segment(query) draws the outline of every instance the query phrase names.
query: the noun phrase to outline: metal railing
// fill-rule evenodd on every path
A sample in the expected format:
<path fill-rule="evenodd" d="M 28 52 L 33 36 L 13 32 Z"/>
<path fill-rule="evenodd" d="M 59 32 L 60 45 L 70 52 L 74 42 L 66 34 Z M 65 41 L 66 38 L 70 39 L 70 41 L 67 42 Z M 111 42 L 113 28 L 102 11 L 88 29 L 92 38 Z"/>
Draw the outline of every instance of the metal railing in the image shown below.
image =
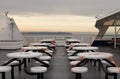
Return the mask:
<path fill-rule="evenodd" d="M 53 39 L 57 40 L 55 41 L 62 44 L 59 45 L 64 44 L 66 38 L 67 39 L 72 38 L 80 40 L 80 42 L 87 43 L 88 43 L 92 44 L 96 37 L 96 34 L 74 34 L 66 35 L 62 34 L 64 35 L 26 35 L 28 36 L 25 35 L 24 37 L 26 41 L 26 44 L 38 42 L 43 39 Z M 114 39 L 114 34 L 106 34 L 108 35 L 104 35 L 102 39 L 98 39 L 101 40 L 112 40 L 113 37 Z M 120 38 L 120 35 L 118 35 L 117 38 Z"/>
<path fill-rule="evenodd" d="M 60 43 L 60 40 L 62 44 L 63 43 L 65 42 L 65 39 L 72 38 L 80 40 L 80 42 L 83 42 L 92 44 L 92 43 L 94 40 L 96 36 L 96 34 L 74 34 L 66 35 L 62 34 L 64 35 L 24 35 L 24 37 L 26 41 L 27 44 L 35 42 L 39 42 L 39 40 L 46 39 L 51 39 L 51 38 L 56 40 L 58 42 L 59 41 Z"/>

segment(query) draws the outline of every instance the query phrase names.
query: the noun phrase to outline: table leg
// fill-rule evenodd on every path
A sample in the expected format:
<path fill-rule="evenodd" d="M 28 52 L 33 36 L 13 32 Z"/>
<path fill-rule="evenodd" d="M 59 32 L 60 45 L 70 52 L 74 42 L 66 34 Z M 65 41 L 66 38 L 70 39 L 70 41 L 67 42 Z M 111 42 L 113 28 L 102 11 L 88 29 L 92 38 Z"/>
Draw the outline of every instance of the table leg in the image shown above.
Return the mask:
<path fill-rule="evenodd" d="M 83 66 L 84 65 L 88 62 L 90 61 L 88 59 L 84 59 L 79 62 L 81 63 L 78 63 L 75 67 L 79 66 Z"/>
<path fill-rule="evenodd" d="M 43 53 L 44 53 L 51 57 L 53 56 L 47 52 L 44 51 L 46 50 L 42 50 L 43 51 L 41 52 L 41 50 L 40 50 L 37 51 Z"/>
<path fill-rule="evenodd" d="M 98 70 L 101 71 L 101 65 L 99 61 L 98 64 Z"/>
<path fill-rule="evenodd" d="M 27 66 L 26 58 L 24 58 L 23 60 L 24 66 L 25 69 Z"/>
<path fill-rule="evenodd" d="M 76 55 L 79 51 L 77 51 L 70 56 L 72 56 Z"/>
<path fill-rule="evenodd" d="M 14 67 L 12 67 L 11 74 L 11 78 L 14 79 Z"/>
<path fill-rule="evenodd" d="M 40 59 L 36 58 L 31 58 L 43 64 L 47 67 L 49 67 L 49 65 L 48 64 L 41 61 Z"/>
<path fill-rule="evenodd" d="M 115 66 L 115 64 L 114 64 L 110 61 L 107 59 L 102 59 L 104 60 L 113 66 Z"/>
<path fill-rule="evenodd" d="M 51 58 L 52 56 L 52 55 L 44 51 L 44 53 L 50 56 Z"/>
<path fill-rule="evenodd" d="M 6 76 L 4 71 L 3 73 L 2 71 L 2 79 L 5 79 L 5 75 Z"/>
<path fill-rule="evenodd" d="M 14 58 L 10 60 L 2 65 L 3 66 L 7 65 L 12 62 L 18 59 L 16 58 Z"/>

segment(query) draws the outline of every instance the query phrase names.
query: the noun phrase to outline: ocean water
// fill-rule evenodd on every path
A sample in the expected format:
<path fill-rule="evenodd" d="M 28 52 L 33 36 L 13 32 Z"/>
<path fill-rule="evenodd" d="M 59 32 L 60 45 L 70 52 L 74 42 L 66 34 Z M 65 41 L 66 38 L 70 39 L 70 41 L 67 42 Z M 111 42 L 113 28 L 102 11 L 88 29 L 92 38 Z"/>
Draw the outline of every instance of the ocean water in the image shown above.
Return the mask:
<path fill-rule="evenodd" d="M 62 33 L 63 34 L 59 33 L 55 34 L 57 33 L 51 33 L 53 34 L 47 33 L 44 34 L 42 33 L 43 34 L 39 33 L 35 34 L 37 33 L 31 33 L 23 34 L 23 35 L 25 39 L 27 44 L 37 42 L 39 42 L 39 40 L 46 39 L 54 39 L 59 42 L 61 41 L 62 44 L 65 40 L 66 39 L 72 38 L 80 40 L 80 42 L 87 43 L 93 44 L 92 43 L 95 39 L 97 35 L 97 33 L 95 32 L 79 32 L 77 33 L 70 33 L 66 34 Z M 114 35 L 112 34 L 107 34 L 102 38 L 105 39 L 109 39 L 114 38 Z"/>

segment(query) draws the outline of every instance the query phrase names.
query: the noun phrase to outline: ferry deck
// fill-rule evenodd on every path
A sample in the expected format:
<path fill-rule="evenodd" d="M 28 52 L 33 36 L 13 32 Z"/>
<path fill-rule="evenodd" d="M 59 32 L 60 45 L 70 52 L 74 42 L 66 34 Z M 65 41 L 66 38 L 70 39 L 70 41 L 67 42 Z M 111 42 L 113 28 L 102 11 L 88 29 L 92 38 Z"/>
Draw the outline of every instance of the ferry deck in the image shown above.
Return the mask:
<path fill-rule="evenodd" d="M 44 75 L 44 79 L 75 79 L 75 73 L 74 75 L 71 71 L 71 64 L 70 66 L 68 58 L 66 52 L 66 51 L 64 46 L 56 46 L 55 51 L 50 62 L 50 65 L 47 72 Z M 101 70 L 102 71 L 98 71 L 98 68 L 93 66 L 91 63 L 87 63 L 88 71 L 87 73 L 83 73 L 82 75 L 82 79 L 105 79 L 105 73 Z M 120 47 L 118 47 L 115 49 L 112 47 L 98 47 L 100 48 L 96 51 L 105 52 L 109 52 L 113 54 L 114 55 L 114 59 L 116 63 L 120 66 Z M 37 76 L 35 75 L 30 75 L 25 73 L 22 67 L 22 71 L 21 72 L 19 71 L 18 70 L 16 66 L 15 73 L 15 79 L 37 79 Z M 8 53 L 9 53 L 13 52 L 18 51 L 20 50 L 0 50 L 0 63 L 1 65 L 6 61 L 10 59 L 5 55 Z M 6 79 L 11 79 L 11 75 L 10 72 L 7 72 L 6 77 Z M 107 78 L 112 79 L 113 79 L 113 76 L 110 76 Z M 118 74 L 118 79 L 120 79 L 120 74 Z M 0 74 L 0 79 L 1 79 L 1 75 Z"/>

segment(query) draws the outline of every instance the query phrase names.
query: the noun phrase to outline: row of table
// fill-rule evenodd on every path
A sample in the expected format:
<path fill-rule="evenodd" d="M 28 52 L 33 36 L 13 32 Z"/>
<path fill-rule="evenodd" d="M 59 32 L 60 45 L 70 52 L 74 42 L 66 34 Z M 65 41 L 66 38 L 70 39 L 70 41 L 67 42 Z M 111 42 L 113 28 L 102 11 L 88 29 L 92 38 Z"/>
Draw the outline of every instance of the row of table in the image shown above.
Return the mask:
<path fill-rule="evenodd" d="M 80 43 L 80 41 L 75 39 L 69 39 L 67 40 L 66 41 L 66 45 L 65 43 L 66 49 L 69 49 L 66 51 L 71 51 L 72 50 L 73 51 L 71 55 L 69 56 L 78 56 L 80 58 L 80 62 L 75 65 L 75 67 L 79 66 L 83 66 L 84 65 L 90 61 L 91 61 L 91 60 L 99 63 L 98 67 L 100 71 L 100 68 L 104 69 L 102 70 L 106 70 L 103 66 L 102 62 L 103 60 L 108 63 L 110 64 L 108 65 L 115 66 L 115 64 L 110 61 L 110 58 L 113 58 L 113 54 L 105 52 L 98 52 L 96 51 L 100 48 L 92 46 L 91 47 L 89 43 Z M 70 46 L 70 50 L 69 48 Z"/>
<path fill-rule="evenodd" d="M 46 39 L 44 40 L 43 40 L 37 43 L 30 43 L 29 46 L 25 47 L 23 47 L 22 46 L 21 51 L 10 53 L 9 52 L 6 56 L 10 58 L 11 59 L 3 64 L 3 65 L 7 65 L 11 63 L 12 62 L 17 61 L 15 60 L 20 60 L 21 62 L 17 65 L 16 66 L 22 65 L 23 63 L 24 67 L 25 73 L 26 71 L 28 62 L 26 61 L 29 59 L 30 59 L 34 60 L 43 64 L 44 66 L 49 67 L 49 64 L 45 62 L 44 62 L 41 60 L 40 60 L 39 56 L 40 58 L 43 54 L 43 53 L 47 55 L 53 57 L 51 56 L 53 55 L 48 52 L 54 51 L 55 45 L 55 40 L 53 39 Z M 14 70 L 12 74 L 14 75 Z M 12 78 L 14 78 L 13 76 Z"/>

